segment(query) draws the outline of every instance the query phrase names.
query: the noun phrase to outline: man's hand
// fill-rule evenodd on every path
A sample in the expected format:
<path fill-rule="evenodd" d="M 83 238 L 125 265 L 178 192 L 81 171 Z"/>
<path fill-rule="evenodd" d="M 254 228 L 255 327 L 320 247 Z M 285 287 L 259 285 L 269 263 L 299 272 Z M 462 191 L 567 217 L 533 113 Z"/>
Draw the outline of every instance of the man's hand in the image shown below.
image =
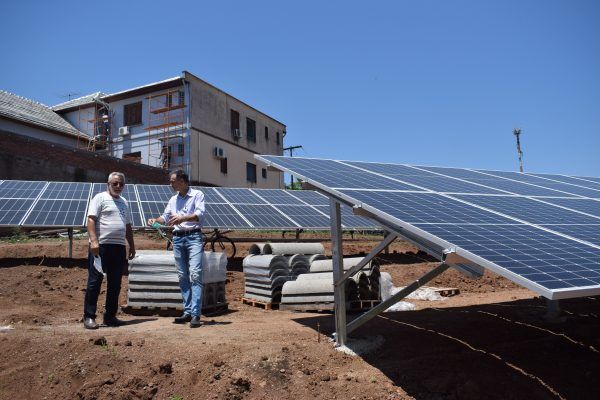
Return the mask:
<path fill-rule="evenodd" d="M 185 216 L 178 215 L 174 215 L 169 218 L 168 225 L 171 226 L 178 225 L 186 221 Z"/>
<path fill-rule="evenodd" d="M 156 219 L 152 218 L 149 218 L 147 221 L 147 225 L 150 226 L 151 226 L 155 223 L 153 222 L 156 222 Z"/>
<path fill-rule="evenodd" d="M 90 250 L 94 256 L 98 256 L 99 254 L 99 244 L 97 240 L 92 240 L 90 243 Z"/>
<path fill-rule="evenodd" d="M 129 247 L 128 258 L 130 260 L 134 258 L 136 254 L 136 252 L 135 247 Z"/>

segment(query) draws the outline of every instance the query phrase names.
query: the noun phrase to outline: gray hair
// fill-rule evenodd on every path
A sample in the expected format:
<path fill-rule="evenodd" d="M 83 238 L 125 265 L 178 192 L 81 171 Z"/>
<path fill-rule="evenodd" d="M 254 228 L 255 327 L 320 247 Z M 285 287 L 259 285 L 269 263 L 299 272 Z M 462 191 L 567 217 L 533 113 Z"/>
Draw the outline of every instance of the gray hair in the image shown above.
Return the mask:
<path fill-rule="evenodd" d="M 124 174 L 120 172 L 111 172 L 108 177 L 108 180 L 106 181 L 110 181 L 110 180 L 113 176 L 118 177 L 120 177 L 123 181 L 123 183 L 126 183 L 126 179 Z"/>

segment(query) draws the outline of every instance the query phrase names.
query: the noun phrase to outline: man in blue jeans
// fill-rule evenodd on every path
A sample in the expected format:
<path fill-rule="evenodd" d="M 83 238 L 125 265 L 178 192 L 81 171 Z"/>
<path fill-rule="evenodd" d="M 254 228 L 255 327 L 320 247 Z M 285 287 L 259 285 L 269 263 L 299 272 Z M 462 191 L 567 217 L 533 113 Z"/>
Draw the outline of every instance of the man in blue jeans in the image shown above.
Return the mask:
<path fill-rule="evenodd" d="M 170 175 L 170 185 L 177 193 L 169 201 L 162 216 L 155 219 L 151 218 L 146 222 L 151 225 L 155 222 L 174 227 L 173 234 L 173 248 L 181 292 L 183 301 L 184 311 L 182 316 L 175 318 L 174 323 L 181 324 L 189 322 L 192 329 L 201 326 L 200 320 L 202 304 L 203 278 L 202 258 L 203 254 L 202 223 L 205 211 L 204 194 L 200 191 L 189 188 L 189 176 L 183 170 L 177 170 Z"/>

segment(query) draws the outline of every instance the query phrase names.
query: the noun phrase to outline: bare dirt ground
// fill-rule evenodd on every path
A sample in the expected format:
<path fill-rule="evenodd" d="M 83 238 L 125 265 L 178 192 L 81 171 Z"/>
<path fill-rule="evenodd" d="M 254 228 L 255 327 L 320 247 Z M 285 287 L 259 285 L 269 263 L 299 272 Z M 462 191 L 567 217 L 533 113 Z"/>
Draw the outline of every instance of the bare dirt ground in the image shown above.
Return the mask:
<path fill-rule="evenodd" d="M 361 357 L 338 352 L 327 338 L 333 331 L 333 314 L 268 311 L 240 303 L 244 285 L 241 260 L 250 244 L 238 244 L 238 258 L 229 266 L 227 288 L 228 314 L 205 318 L 207 325 L 195 330 L 171 324 L 171 318 L 118 315 L 129 323 L 124 327 L 86 331 L 80 322 L 86 278 L 86 240 L 76 240 L 73 259 L 67 258 L 67 241 L 46 239 L 18 243 L 0 242 L 0 328 L 11 325 L 14 329 L 0 331 L 0 399 L 71 399 L 409 399 L 600 399 L 600 323 L 597 297 L 562 301 L 563 315 L 560 320 L 546 321 L 544 302 L 531 292 L 488 272 L 481 280 L 470 280 L 449 269 L 429 285 L 460 288 L 460 294 L 442 301 L 414 301 L 417 311 L 385 313 L 359 328 L 350 338 L 378 342 L 379 348 Z M 405 243 L 394 243 L 381 269 L 390 273 L 396 286 L 406 285 L 436 265 Z M 376 241 L 348 241 L 343 246 L 346 256 L 370 251 Z M 147 236 L 136 237 L 138 249 L 162 248 L 164 243 Z M 126 304 L 127 282 L 124 278 L 121 303 Z M 104 302 L 102 296 L 98 304 L 101 312 Z"/>

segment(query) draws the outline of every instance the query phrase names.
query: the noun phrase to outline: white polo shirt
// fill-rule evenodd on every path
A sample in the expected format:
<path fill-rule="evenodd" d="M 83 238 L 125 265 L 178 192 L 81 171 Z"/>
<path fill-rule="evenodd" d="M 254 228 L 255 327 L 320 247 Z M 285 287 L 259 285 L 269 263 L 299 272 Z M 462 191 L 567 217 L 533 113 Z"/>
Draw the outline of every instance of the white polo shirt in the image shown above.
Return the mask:
<path fill-rule="evenodd" d="M 88 212 L 88 216 L 94 216 L 97 218 L 95 228 L 97 237 L 100 244 L 126 244 L 126 225 L 131 223 L 128 208 L 128 201 L 122 197 L 113 198 L 108 192 L 103 192 L 98 194 L 91 200 Z"/>

